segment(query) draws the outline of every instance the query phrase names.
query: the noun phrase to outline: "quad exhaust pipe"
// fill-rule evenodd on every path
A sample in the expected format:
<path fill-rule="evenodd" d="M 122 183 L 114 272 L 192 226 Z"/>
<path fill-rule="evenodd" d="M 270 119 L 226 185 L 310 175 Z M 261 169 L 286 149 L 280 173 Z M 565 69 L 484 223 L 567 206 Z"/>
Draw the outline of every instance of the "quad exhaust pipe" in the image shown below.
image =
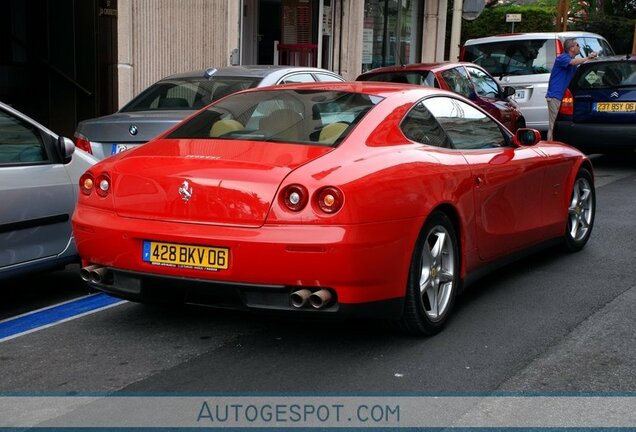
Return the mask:
<path fill-rule="evenodd" d="M 322 289 L 313 293 L 312 293 L 309 299 L 310 304 L 316 309 L 320 309 L 325 307 L 330 304 L 332 299 L 332 295 L 330 291 L 326 289 Z"/>
<path fill-rule="evenodd" d="M 303 289 L 292 292 L 291 297 L 291 303 L 293 307 L 297 308 L 301 308 L 305 306 L 309 300 L 312 293 L 309 289 Z"/>
<path fill-rule="evenodd" d="M 303 289 L 297 290 L 291 293 L 290 300 L 293 307 L 298 309 L 303 307 L 310 306 L 316 309 L 321 309 L 330 306 L 334 297 L 330 290 L 322 289 L 313 292 L 310 290 L 305 288 Z"/>
<path fill-rule="evenodd" d="M 112 274 L 108 268 L 98 265 L 90 265 L 80 269 L 80 276 L 84 282 L 89 282 L 98 284 L 111 283 L 112 281 Z"/>

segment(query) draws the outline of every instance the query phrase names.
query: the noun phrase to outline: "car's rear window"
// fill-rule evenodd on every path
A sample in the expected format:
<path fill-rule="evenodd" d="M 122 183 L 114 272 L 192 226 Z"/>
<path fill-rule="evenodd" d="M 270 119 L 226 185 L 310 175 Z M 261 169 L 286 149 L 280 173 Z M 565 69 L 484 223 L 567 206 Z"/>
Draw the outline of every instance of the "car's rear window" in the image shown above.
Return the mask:
<path fill-rule="evenodd" d="M 212 138 L 226 140 L 243 140 L 299 143 L 332 146 L 339 144 L 366 113 L 382 100 L 381 97 L 357 93 L 325 90 L 302 90 L 280 89 L 236 94 L 216 103 L 184 123 L 167 136 L 167 138 L 188 138 L 193 139 Z"/>
<path fill-rule="evenodd" d="M 481 66 L 494 76 L 511 75 L 528 75 L 549 73 L 554 63 L 556 54 L 555 43 L 554 39 L 531 39 L 529 40 L 515 40 L 469 45 L 465 45 L 463 60 L 475 63 Z"/>
<path fill-rule="evenodd" d="M 200 78 L 167 79 L 158 82 L 147 89 L 122 108 L 122 112 L 144 111 L 151 110 L 197 110 L 231 93 L 257 86 L 261 79 L 250 77 L 214 77 L 210 79 Z"/>
<path fill-rule="evenodd" d="M 572 85 L 573 88 L 587 89 L 588 88 L 606 88 L 627 87 L 636 86 L 636 62 L 632 61 L 609 62 L 595 61 L 591 61 L 581 65 Z"/>
<path fill-rule="evenodd" d="M 420 85 L 439 88 L 439 85 L 433 73 L 429 71 L 405 71 L 403 72 L 390 72 L 365 75 L 358 78 L 361 81 L 373 81 L 388 82 L 409 84 Z"/>

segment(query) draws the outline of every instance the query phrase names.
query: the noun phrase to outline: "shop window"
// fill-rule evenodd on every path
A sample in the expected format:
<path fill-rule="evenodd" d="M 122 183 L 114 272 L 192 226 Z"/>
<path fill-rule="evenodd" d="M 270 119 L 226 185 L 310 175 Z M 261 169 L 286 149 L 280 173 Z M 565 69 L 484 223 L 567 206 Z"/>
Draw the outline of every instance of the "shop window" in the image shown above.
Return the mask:
<path fill-rule="evenodd" d="M 379 67 L 392 65 L 416 63 L 420 61 L 422 29 L 423 2 L 416 0 L 365 0 L 365 12 L 363 34 L 362 72 Z"/>

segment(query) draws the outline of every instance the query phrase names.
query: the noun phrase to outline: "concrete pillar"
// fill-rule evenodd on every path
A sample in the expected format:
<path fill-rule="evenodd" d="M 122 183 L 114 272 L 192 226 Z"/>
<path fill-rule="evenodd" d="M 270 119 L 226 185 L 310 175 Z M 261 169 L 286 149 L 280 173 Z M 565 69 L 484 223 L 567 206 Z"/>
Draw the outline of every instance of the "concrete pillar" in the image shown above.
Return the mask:
<path fill-rule="evenodd" d="M 449 60 L 454 62 L 458 60 L 459 56 L 459 46 L 461 39 L 461 30 L 463 6 L 463 0 L 454 0 L 453 5 L 453 11 L 451 31 L 449 51 Z"/>
<path fill-rule="evenodd" d="M 117 5 L 118 9 L 117 14 L 117 60 L 118 82 L 118 107 L 120 108 L 134 97 L 133 89 L 133 38 L 132 23 L 133 19 L 132 14 L 132 0 L 119 0 Z"/>

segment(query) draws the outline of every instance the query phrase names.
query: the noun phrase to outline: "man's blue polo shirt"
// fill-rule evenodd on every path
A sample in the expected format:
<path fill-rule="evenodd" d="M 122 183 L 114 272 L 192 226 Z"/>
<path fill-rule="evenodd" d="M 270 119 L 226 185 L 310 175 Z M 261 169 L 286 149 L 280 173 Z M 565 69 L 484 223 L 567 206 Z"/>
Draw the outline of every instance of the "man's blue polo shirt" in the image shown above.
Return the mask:
<path fill-rule="evenodd" d="M 556 58 L 549 80 L 548 91 L 547 89 L 546 98 L 562 99 L 565 92 L 577 69 L 576 65 L 569 65 L 573 58 L 567 53 L 563 53 Z"/>

